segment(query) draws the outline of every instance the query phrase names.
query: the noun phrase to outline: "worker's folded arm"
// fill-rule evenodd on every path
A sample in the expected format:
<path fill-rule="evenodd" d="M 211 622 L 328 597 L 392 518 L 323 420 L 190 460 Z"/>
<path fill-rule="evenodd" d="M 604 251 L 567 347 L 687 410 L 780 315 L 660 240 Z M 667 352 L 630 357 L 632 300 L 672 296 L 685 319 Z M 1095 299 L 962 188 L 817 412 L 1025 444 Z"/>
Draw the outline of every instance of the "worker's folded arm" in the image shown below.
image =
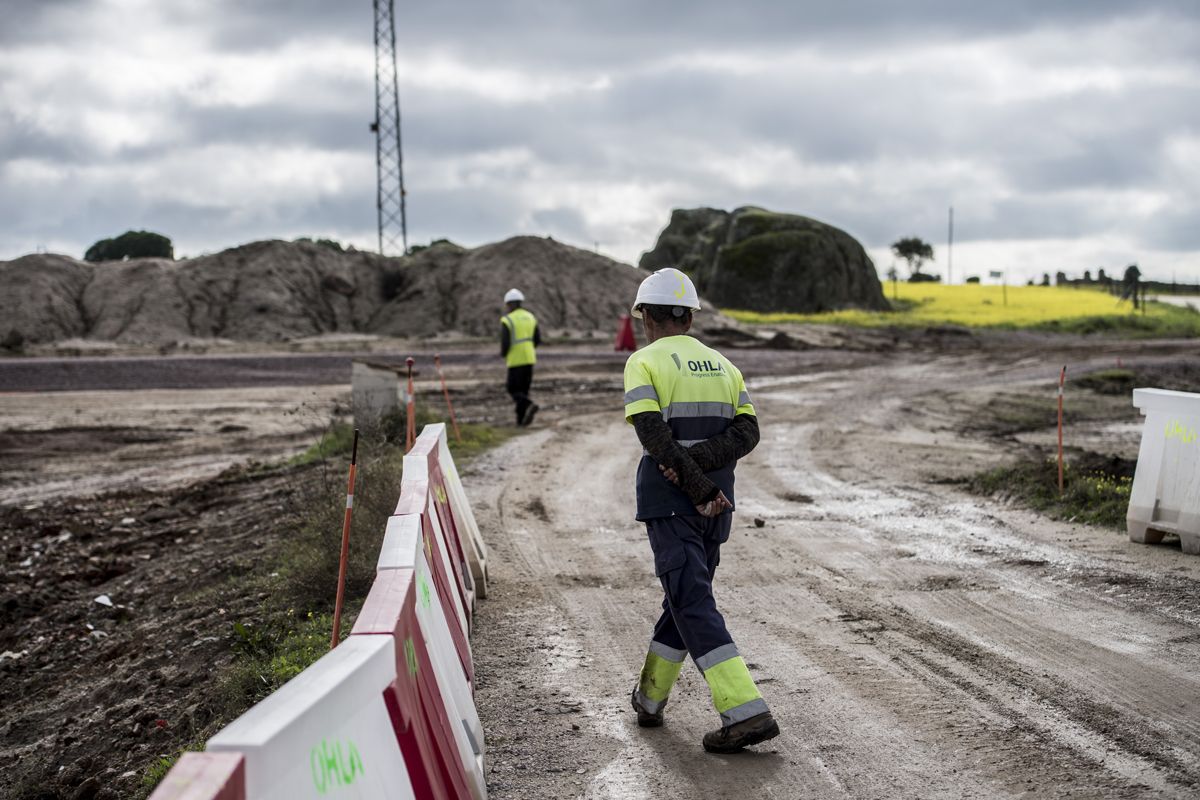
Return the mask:
<path fill-rule="evenodd" d="M 756 415 L 750 414 L 738 414 L 725 432 L 687 448 L 688 454 L 704 472 L 714 471 L 737 461 L 752 451 L 760 441 L 760 433 Z"/>
<path fill-rule="evenodd" d="M 542 342 L 540 331 L 540 327 L 535 323 L 533 335 L 533 343 L 535 347 L 539 347 Z"/>
<path fill-rule="evenodd" d="M 676 441 L 660 412 L 648 411 L 632 415 L 631 419 L 640 442 L 648 454 L 660 464 L 674 470 L 678 478 L 679 486 L 694 505 L 700 505 L 714 499 L 719 491 L 719 487 L 707 477 L 690 455 L 688 450 Z"/>
<path fill-rule="evenodd" d="M 501 326 L 501 350 L 500 354 L 502 358 L 506 356 L 510 346 L 510 335 L 508 326 L 502 323 Z"/>

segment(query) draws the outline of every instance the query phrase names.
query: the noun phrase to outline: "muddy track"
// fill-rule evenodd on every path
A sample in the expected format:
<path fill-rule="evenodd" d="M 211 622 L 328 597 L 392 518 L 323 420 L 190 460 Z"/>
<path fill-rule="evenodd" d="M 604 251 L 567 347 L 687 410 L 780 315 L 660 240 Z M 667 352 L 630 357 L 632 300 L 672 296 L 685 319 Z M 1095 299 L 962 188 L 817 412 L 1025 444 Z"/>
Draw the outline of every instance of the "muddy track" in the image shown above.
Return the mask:
<path fill-rule="evenodd" d="M 887 364 L 750 383 L 763 422 L 764 440 L 738 471 L 739 511 L 717 580 L 718 601 L 784 732 L 755 754 L 718 758 L 702 753 L 699 737 L 716 722 L 702 679 L 688 668 L 667 709 L 666 728 L 638 730 L 626 703 L 660 600 L 642 528 L 632 520 L 632 473 L 639 449 L 617 411 L 566 419 L 544 432 L 512 442 L 474 467 L 466 480 L 492 542 L 493 590 L 480 608 L 474 642 L 480 680 L 479 702 L 490 741 L 489 780 L 493 797 L 659 797 L 744 795 L 774 797 L 1190 797 L 1200 779 L 1200 562 L 1172 548 L 1133 545 L 1116 533 L 1059 522 L 964 494 L 943 478 L 993 465 L 1004 456 L 1001 444 L 955 433 L 972 409 L 929 401 L 957 391 L 1003 391 L 1043 370 L 1026 362 L 997 363 L 993 357 L 954 356 L 948 359 L 894 359 Z"/>

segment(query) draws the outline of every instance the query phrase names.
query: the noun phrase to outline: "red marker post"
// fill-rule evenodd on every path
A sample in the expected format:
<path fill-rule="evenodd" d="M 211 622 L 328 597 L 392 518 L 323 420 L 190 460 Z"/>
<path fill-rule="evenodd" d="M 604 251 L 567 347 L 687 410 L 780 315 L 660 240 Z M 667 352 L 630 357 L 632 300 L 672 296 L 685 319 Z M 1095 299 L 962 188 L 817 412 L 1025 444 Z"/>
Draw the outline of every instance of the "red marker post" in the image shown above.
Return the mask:
<path fill-rule="evenodd" d="M 406 414 L 406 440 L 405 453 L 412 449 L 415 439 L 415 400 L 414 395 L 413 372 L 414 360 L 411 356 L 406 359 L 407 373 L 407 391 Z"/>
<path fill-rule="evenodd" d="M 340 637 L 340 620 L 343 606 L 345 582 L 347 567 L 349 538 L 351 523 L 356 472 L 357 447 L 359 435 L 359 430 L 355 428 L 352 450 L 352 455 L 349 473 L 341 546 L 338 578 L 331 643 L 331 651 L 338 645 Z"/>
<path fill-rule="evenodd" d="M 1060 379 L 1058 389 L 1058 428 L 1057 432 L 1058 440 L 1058 485 L 1060 496 L 1064 493 L 1064 467 L 1063 444 L 1063 407 L 1065 376 L 1066 368 L 1064 364 L 1060 372 Z"/>
<path fill-rule="evenodd" d="M 440 354 L 435 354 L 434 360 L 436 369 L 440 380 L 442 389 L 456 440 L 461 443 L 461 437 L 444 377 L 441 369 L 440 358 Z"/>

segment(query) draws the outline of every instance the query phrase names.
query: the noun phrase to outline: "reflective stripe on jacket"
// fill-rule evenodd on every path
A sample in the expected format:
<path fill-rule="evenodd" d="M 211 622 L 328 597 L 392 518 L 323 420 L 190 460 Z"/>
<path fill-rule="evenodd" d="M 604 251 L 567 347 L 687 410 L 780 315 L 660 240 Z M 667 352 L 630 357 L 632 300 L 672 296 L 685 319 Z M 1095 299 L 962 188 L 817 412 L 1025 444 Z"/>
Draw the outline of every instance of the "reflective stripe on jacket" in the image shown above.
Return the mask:
<path fill-rule="evenodd" d="M 507 367 L 513 367 L 535 364 L 537 359 L 534 343 L 534 338 L 537 322 L 533 314 L 521 307 L 501 317 L 501 322 L 509 332 L 509 348 L 505 356 Z"/>
<path fill-rule="evenodd" d="M 660 412 L 676 440 L 686 447 L 723 433 L 738 414 L 756 414 L 740 371 L 719 353 L 690 336 L 679 335 L 659 339 L 631 355 L 627 362 L 624 375 L 626 419 L 643 412 Z M 672 515 L 695 515 L 695 509 L 683 492 L 664 478 L 653 459 L 643 453 L 637 476 L 637 518 L 641 520 Z M 735 463 L 706 474 L 732 501 Z"/>

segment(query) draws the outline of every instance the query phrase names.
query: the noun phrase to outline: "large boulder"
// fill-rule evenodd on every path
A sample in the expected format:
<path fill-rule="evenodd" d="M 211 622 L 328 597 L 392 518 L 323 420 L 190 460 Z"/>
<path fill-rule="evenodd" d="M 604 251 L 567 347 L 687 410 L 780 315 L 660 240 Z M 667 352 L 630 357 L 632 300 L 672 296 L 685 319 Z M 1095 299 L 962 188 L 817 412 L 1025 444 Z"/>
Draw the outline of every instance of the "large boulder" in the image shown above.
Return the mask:
<path fill-rule="evenodd" d="M 818 312 L 852 308 L 883 310 L 889 308 L 873 264 L 860 243 L 844 231 L 808 217 L 773 212 L 753 207 L 743 207 L 730 212 L 708 208 L 675 210 L 653 249 L 643 254 L 638 265 L 647 271 L 673 265 L 691 274 L 700 293 L 712 299 L 719 307 L 770 312 Z"/>

